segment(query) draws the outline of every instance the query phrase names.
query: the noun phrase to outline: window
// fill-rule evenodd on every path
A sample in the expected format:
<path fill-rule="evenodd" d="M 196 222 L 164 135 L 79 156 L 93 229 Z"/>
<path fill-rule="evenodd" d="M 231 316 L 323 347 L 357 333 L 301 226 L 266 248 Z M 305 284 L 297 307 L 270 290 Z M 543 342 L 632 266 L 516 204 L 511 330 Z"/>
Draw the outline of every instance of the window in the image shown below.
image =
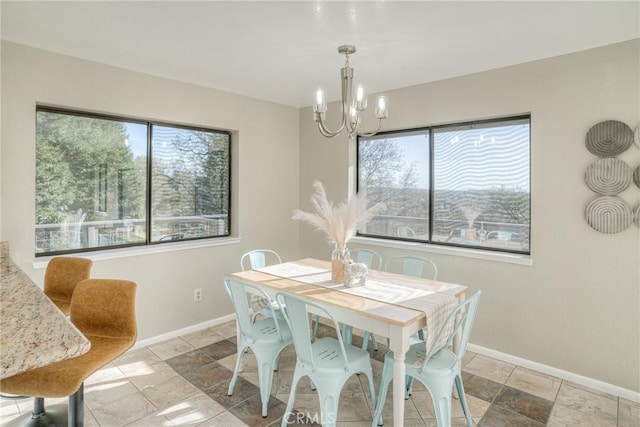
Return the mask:
<path fill-rule="evenodd" d="M 36 256 L 185 240 L 228 236 L 230 228 L 230 133 L 222 131 L 139 121 L 42 107 L 36 107 Z"/>
<path fill-rule="evenodd" d="M 505 119 L 429 127 L 416 130 L 386 132 L 374 136 L 358 138 L 358 191 L 366 192 L 370 205 L 380 202 L 386 204 L 386 212 L 374 217 L 359 230 L 358 235 L 423 242 L 432 244 L 475 248 L 529 254 L 530 247 L 530 116 L 521 116 Z"/>

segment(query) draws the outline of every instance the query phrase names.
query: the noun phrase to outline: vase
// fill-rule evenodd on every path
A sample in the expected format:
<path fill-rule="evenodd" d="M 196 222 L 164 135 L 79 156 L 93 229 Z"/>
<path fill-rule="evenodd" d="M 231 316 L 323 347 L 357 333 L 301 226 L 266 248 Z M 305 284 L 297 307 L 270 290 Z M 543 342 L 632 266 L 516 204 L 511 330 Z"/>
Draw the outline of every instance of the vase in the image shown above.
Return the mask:
<path fill-rule="evenodd" d="M 347 247 L 341 248 L 334 244 L 334 248 L 332 252 L 331 259 L 331 281 L 337 283 L 344 283 L 346 275 L 346 264 L 350 262 L 349 251 Z"/>
<path fill-rule="evenodd" d="M 464 231 L 464 238 L 468 240 L 477 240 L 477 231 L 475 228 L 471 227 L 470 228 L 466 228 Z"/>

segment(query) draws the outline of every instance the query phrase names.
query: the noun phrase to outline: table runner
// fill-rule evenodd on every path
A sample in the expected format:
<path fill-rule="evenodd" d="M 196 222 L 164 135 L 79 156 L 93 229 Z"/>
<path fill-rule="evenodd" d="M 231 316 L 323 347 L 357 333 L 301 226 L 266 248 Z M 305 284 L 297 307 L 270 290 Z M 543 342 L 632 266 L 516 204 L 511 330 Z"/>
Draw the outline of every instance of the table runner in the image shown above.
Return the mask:
<path fill-rule="evenodd" d="M 445 329 L 439 338 L 437 343 L 434 343 L 436 335 L 456 306 L 458 300 L 452 295 L 406 286 L 401 283 L 386 282 L 368 279 L 365 286 L 348 288 L 343 285 L 331 281 L 331 274 L 330 270 L 300 264 L 293 262 L 279 264 L 255 269 L 258 271 L 280 277 L 294 280 L 304 283 L 316 285 L 382 302 L 394 304 L 424 312 L 427 318 L 425 331 L 426 347 L 427 352 L 433 348 L 438 349 L 444 346 L 452 331 L 454 322 L 448 322 Z"/>

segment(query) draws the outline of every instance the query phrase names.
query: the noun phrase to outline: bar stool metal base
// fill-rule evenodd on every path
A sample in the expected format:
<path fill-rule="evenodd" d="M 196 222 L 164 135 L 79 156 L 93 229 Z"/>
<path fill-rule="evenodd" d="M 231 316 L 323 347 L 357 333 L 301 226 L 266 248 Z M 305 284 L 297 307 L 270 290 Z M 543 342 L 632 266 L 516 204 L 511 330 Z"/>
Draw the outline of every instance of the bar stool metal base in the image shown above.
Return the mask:
<path fill-rule="evenodd" d="M 83 384 L 73 395 L 69 396 L 67 405 L 62 404 L 50 405 L 45 409 L 43 398 L 34 398 L 34 404 L 32 412 L 28 414 L 24 414 L 2 425 L 8 427 L 83 427 L 84 421 Z"/>
<path fill-rule="evenodd" d="M 67 405 L 59 404 L 57 405 L 52 405 L 48 407 L 45 414 L 35 415 L 32 413 L 24 414 L 6 423 L 2 426 L 11 427 L 68 427 L 68 418 Z"/>

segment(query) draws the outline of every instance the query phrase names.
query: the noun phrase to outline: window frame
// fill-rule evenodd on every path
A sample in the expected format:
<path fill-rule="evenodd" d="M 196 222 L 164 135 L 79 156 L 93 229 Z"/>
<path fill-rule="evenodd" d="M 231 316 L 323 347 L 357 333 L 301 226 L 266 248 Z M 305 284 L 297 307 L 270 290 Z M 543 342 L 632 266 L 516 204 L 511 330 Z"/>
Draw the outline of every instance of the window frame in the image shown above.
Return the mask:
<path fill-rule="evenodd" d="M 429 157 L 428 161 L 429 177 L 428 240 L 407 237 L 379 235 L 357 232 L 356 237 L 385 240 L 393 242 L 400 242 L 413 243 L 428 246 L 434 246 L 474 250 L 522 256 L 531 256 L 532 241 L 531 230 L 532 226 L 531 193 L 531 113 L 527 113 L 494 118 L 449 123 L 402 129 L 389 130 L 376 133 L 374 138 L 379 139 L 385 135 L 400 135 L 415 133 L 428 133 L 428 147 Z M 434 202 L 435 187 L 434 186 L 435 170 L 434 166 L 435 134 L 438 130 L 450 128 L 466 128 L 473 129 L 479 126 L 495 123 L 526 120 L 529 126 L 529 145 L 528 149 L 529 165 L 529 190 L 528 194 L 529 216 L 529 243 L 528 250 L 519 250 L 495 247 L 438 241 L 433 240 Z M 360 144 L 361 138 L 372 138 L 358 135 L 356 141 L 356 192 L 360 192 Z"/>
<path fill-rule="evenodd" d="M 43 112 L 88 118 L 138 124 L 146 126 L 146 169 L 144 187 L 145 201 L 144 205 L 145 213 L 145 240 L 140 242 L 79 248 L 42 252 L 34 252 L 35 258 L 110 250 L 125 250 L 137 247 L 152 247 L 158 245 L 178 245 L 186 242 L 199 243 L 195 241 L 228 239 L 231 237 L 232 223 L 232 192 L 233 184 L 232 180 L 233 150 L 233 132 L 227 130 L 156 120 L 148 120 L 107 113 L 93 112 L 46 105 L 36 104 L 35 110 L 36 132 L 37 134 L 37 113 Z M 200 236 L 184 238 L 177 240 L 153 241 L 151 233 L 152 219 L 151 211 L 153 186 L 152 177 L 153 149 L 152 151 L 153 131 L 155 126 L 161 126 L 192 131 L 196 131 L 227 135 L 228 139 L 227 173 L 225 174 L 228 182 L 226 207 L 227 213 L 227 229 L 225 234 L 211 236 Z M 34 226 L 38 225 L 34 220 Z"/>

